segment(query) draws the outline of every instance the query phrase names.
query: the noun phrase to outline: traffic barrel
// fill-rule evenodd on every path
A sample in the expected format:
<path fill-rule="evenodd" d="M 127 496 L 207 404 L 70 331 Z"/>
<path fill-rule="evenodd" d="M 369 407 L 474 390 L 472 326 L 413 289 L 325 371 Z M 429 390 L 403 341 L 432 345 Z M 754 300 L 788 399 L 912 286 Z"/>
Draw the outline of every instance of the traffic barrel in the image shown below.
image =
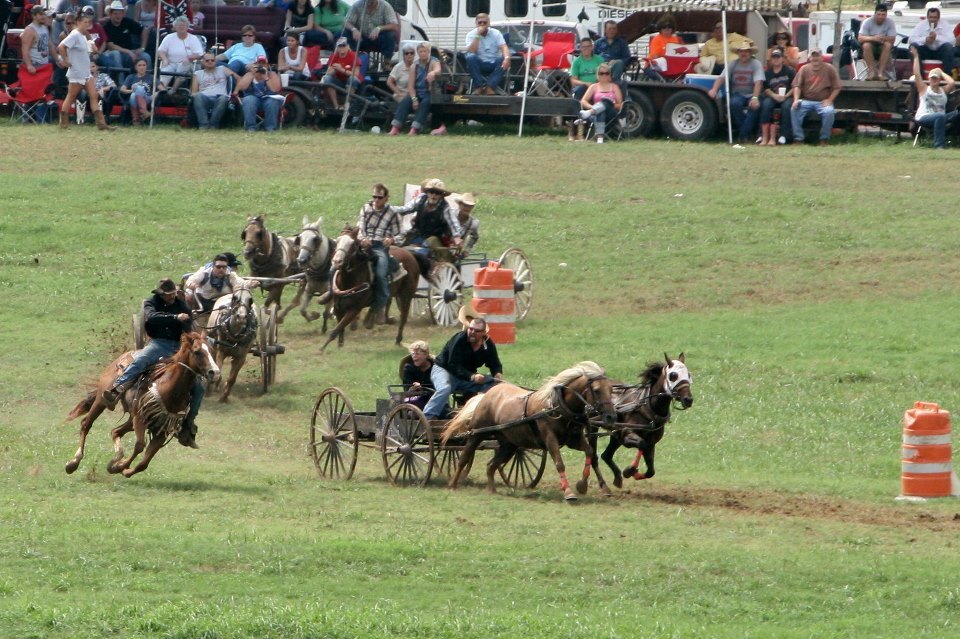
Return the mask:
<path fill-rule="evenodd" d="M 516 340 L 515 325 L 516 302 L 514 289 L 513 270 L 501 268 L 498 262 L 490 261 L 486 267 L 477 269 L 474 275 L 474 295 L 471 303 L 474 311 L 485 315 L 488 328 L 488 334 L 496 344 L 514 344 Z"/>
<path fill-rule="evenodd" d="M 934 403 L 916 402 L 913 408 L 905 411 L 902 449 L 901 490 L 903 496 L 922 497 L 942 497 L 951 495 L 953 475 L 950 414 Z"/>

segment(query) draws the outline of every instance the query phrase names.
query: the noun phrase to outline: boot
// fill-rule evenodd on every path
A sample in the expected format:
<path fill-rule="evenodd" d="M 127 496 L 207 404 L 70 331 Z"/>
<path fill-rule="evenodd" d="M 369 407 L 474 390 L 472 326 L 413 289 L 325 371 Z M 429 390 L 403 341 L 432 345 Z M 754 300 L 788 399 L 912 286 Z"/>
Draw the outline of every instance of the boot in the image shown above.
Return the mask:
<path fill-rule="evenodd" d="M 69 112 L 61 110 L 59 115 L 60 123 L 60 129 L 67 129 L 70 123 Z"/>
<path fill-rule="evenodd" d="M 141 126 L 142 122 L 141 121 L 141 116 L 140 112 L 138 108 L 131 108 L 130 111 L 132 125 L 136 127 Z"/>
<path fill-rule="evenodd" d="M 576 133 L 576 126 L 574 123 L 570 123 L 567 128 L 568 128 L 568 141 L 574 141 Z"/>
<path fill-rule="evenodd" d="M 116 127 L 108 125 L 106 121 L 105 116 L 102 110 L 94 111 L 94 116 L 97 128 L 101 131 L 115 131 Z"/>
<path fill-rule="evenodd" d="M 387 323 L 385 307 L 384 309 L 380 309 L 376 312 L 375 323 L 378 325 L 383 325 Z"/>
<path fill-rule="evenodd" d="M 103 391 L 102 396 L 105 405 L 111 410 L 115 408 L 118 400 L 125 392 L 130 385 L 130 381 L 120 384 L 115 383 L 110 389 Z"/>
<path fill-rule="evenodd" d="M 177 434 L 178 442 L 183 446 L 195 449 L 200 449 L 195 440 L 197 427 L 193 419 L 188 416 L 182 424 L 180 429 Z"/>
<path fill-rule="evenodd" d="M 585 130 L 585 125 L 581 122 L 577 124 L 576 137 L 576 141 L 580 142 L 584 141 L 585 137 L 584 138 Z"/>

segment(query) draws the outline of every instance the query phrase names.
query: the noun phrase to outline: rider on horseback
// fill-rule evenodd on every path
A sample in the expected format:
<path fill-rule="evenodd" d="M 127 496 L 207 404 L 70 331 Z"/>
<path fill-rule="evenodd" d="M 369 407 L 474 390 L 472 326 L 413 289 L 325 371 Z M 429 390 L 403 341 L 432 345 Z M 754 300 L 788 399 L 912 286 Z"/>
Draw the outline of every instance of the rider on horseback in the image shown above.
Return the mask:
<path fill-rule="evenodd" d="M 255 288 L 260 286 L 260 282 L 255 280 L 247 281 L 239 277 L 233 270 L 239 265 L 233 253 L 221 253 L 214 258 L 213 262 L 201 268 L 188 278 L 185 285 L 186 301 L 190 306 L 203 312 L 211 312 L 216 300 L 223 296 L 230 295 L 236 290 L 247 288 Z"/>
<path fill-rule="evenodd" d="M 153 290 L 153 296 L 143 302 L 143 318 L 146 332 L 151 339 L 144 348 L 135 353 L 131 362 L 114 382 L 111 388 L 103 392 L 103 401 L 112 411 L 118 399 L 141 374 L 162 358 L 171 356 L 179 350 L 181 334 L 191 331 L 191 313 L 185 302 L 178 297 L 176 284 L 169 278 L 162 279 L 157 288 Z M 197 376 L 191 397 L 190 408 L 178 434 L 178 439 L 182 445 L 198 449 L 195 439 L 196 429 L 195 418 L 199 411 L 205 389 L 200 376 Z"/>
<path fill-rule="evenodd" d="M 389 267 L 389 247 L 403 238 L 400 232 L 400 214 L 403 210 L 388 204 L 389 194 L 388 188 L 380 182 L 373 186 L 371 198 L 361 209 L 358 222 L 358 238 L 363 249 L 367 251 L 373 262 L 373 274 L 374 278 L 372 311 L 376 324 L 386 324 L 386 307 L 389 297 L 388 271 Z"/>

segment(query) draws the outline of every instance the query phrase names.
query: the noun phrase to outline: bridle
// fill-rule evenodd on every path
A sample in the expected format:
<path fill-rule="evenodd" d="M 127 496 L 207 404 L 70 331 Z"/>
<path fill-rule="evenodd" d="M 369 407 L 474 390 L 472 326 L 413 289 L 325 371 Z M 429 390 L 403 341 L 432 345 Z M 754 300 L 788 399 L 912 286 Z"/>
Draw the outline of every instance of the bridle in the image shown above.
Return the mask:
<path fill-rule="evenodd" d="M 594 376 L 586 376 L 587 384 L 582 393 L 566 385 L 557 385 L 554 389 L 554 403 L 556 407 L 563 416 L 572 421 L 588 421 L 593 415 L 602 415 L 607 404 L 609 404 L 609 411 L 615 414 L 615 410 L 611 399 L 605 401 L 598 397 L 598 393 L 594 387 L 594 382 L 607 380 L 606 375 L 596 375 Z M 583 403 L 585 409 L 580 413 L 575 413 L 563 400 L 563 390 L 568 390 Z M 590 400 L 586 399 L 589 394 Z"/>

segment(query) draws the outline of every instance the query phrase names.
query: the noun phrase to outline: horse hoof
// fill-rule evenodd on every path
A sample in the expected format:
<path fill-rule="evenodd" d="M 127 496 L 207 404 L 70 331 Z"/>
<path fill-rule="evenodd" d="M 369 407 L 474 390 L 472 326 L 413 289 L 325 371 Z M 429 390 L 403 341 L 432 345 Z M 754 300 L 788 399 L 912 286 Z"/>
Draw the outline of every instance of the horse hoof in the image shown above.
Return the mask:
<path fill-rule="evenodd" d="M 122 471 L 123 476 L 127 478 L 129 478 L 136 473 L 133 469 L 127 468 Z"/>
<path fill-rule="evenodd" d="M 577 493 L 583 495 L 587 493 L 588 489 L 588 484 L 586 479 L 582 479 L 576 482 L 576 489 Z"/>
<path fill-rule="evenodd" d="M 618 474 L 614 476 L 613 481 L 614 486 L 621 489 L 623 484 L 621 476 Z"/>
<path fill-rule="evenodd" d="M 311 313 L 307 318 L 307 321 L 310 322 L 318 320 L 321 317 L 319 313 L 313 312 L 315 313 Z"/>
<path fill-rule="evenodd" d="M 221 396 L 218 401 L 221 403 L 226 403 L 229 401 L 229 397 L 227 396 Z"/>
<path fill-rule="evenodd" d="M 65 466 L 65 470 L 67 474 L 71 474 L 76 471 L 79 466 L 80 461 L 69 461 Z"/>
<path fill-rule="evenodd" d="M 605 497 L 613 497 L 614 493 L 606 486 L 603 486 L 601 489 L 602 495 Z"/>
<path fill-rule="evenodd" d="M 567 491 L 564 496 L 564 499 L 569 503 L 573 503 L 577 502 L 578 498 L 576 494 L 571 491 Z"/>

